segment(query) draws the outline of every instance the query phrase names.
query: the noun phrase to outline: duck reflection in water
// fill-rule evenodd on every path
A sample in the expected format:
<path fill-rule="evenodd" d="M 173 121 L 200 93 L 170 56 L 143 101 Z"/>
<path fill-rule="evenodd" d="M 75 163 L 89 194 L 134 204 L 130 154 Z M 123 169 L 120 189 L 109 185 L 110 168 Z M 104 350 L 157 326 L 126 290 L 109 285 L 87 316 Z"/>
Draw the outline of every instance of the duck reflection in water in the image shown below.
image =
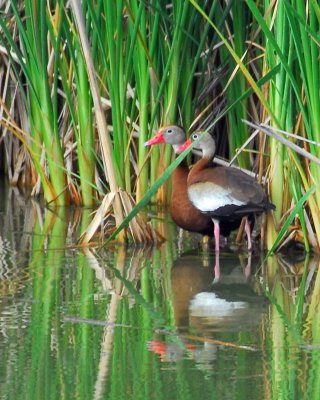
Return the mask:
<path fill-rule="evenodd" d="M 223 333 L 244 331 L 253 331 L 261 321 L 267 305 L 266 299 L 259 295 L 259 283 L 254 277 L 250 276 L 251 264 L 251 257 L 247 258 L 248 263 L 244 262 L 243 257 L 232 254 L 220 254 L 221 270 L 220 277 L 212 282 L 212 269 L 203 265 L 208 265 L 207 259 L 204 263 L 198 253 L 190 253 L 181 256 L 174 264 L 171 277 L 173 292 L 173 301 L 175 321 L 180 341 L 170 338 L 165 341 L 157 339 L 149 342 L 149 350 L 157 353 L 163 362 L 172 362 L 184 358 L 194 359 L 197 363 L 208 366 L 216 357 L 217 346 L 214 342 L 214 336 L 218 331 Z M 190 330 L 195 339 L 190 342 Z"/>

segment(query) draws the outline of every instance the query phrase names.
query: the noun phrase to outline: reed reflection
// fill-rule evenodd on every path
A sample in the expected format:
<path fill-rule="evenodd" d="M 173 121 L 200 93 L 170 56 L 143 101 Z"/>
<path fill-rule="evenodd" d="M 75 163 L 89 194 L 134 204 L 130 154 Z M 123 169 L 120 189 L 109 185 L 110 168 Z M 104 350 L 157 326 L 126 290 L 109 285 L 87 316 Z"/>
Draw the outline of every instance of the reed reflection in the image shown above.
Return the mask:
<path fill-rule="evenodd" d="M 220 276 L 214 274 L 214 256 L 210 252 L 205 256 L 197 251 L 185 252 L 196 244 L 196 240 L 169 234 L 172 224 L 167 228 L 168 241 L 158 247 L 110 246 L 100 251 L 80 249 L 75 245 L 82 219 L 85 226 L 90 214 L 75 212 L 69 219 L 69 210 L 44 210 L 36 203 L 30 208 L 12 199 L 11 203 L 0 204 L 1 270 L 0 312 L 1 392 L 5 398 L 31 398 L 45 400 L 51 398 L 86 399 L 153 398 L 184 398 L 187 392 L 194 398 L 205 393 L 216 393 L 219 398 L 317 398 L 320 369 L 319 297 L 320 287 L 319 258 L 296 253 L 270 257 L 264 265 L 261 258 L 221 251 Z M 12 206 L 20 208 L 16 217 L 5 218 L 4 210 L 13 210 Z"/>

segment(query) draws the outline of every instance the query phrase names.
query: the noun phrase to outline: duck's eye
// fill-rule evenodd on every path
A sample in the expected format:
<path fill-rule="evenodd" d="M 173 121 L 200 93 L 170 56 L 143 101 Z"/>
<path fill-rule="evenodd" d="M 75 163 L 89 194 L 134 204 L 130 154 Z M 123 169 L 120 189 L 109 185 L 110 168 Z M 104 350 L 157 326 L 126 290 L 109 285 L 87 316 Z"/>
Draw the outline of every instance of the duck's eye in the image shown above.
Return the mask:
<path fill-rule="evenodd" d="M 168 130 L 167 128 L 167 133 L 170 134 L 172 134 L 173 133 L 173 129 L 169 128 Z"/>
<path fill-rule="evenodd" d="M 199 136 L 197 135 L 199 134 L 194 134 L 193 133 L 192 138 L 194 141 L 197 140 Z"/>

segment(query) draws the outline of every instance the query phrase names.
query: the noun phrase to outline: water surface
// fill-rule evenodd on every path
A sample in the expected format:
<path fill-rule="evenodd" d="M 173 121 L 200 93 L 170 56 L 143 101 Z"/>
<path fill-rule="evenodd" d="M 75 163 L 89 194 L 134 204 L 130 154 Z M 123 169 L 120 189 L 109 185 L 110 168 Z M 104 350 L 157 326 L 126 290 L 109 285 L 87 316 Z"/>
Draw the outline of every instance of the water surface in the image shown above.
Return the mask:
<path fill-rule="evenodd" d="M 90 210 L 67 209 L 47 210 L 5 188 L 0 194 L 0 399 L 7 399 L 241 399 L 319 399 L 320 360 L 319 291 L 320 282 L 318 258 L 298 254 L 271 257 L 264 263 L 264 255 L 256 251 L 250 259 L 245 250 L 235 248 L 221 253 L 221 275 L 216 276 L 214 254 L 199 251 L 199 237 L 179 232 L 166 213 L 158 214 L 153 224 L 168 241 L 155 247 L 113 245 L 102 249 L 81 249 L 76 245 L 79 234 L 89 219 Z"/>

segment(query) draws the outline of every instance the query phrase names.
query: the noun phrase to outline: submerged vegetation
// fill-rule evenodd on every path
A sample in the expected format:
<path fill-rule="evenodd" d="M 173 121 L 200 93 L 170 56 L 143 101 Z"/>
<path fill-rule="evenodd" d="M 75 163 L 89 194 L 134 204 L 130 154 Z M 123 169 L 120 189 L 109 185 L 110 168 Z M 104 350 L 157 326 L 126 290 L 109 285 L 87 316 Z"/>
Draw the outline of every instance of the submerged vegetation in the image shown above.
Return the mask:
<path fill-rule="evenodd" d="M 235 154 L 239 165 L 256 173 L 260 181 L 268 182 L 265 186 L 277 211 L 267 219 L 266 247 L 273 249 L 291 239 L 301 241 L 307 250 L 320 247 L 320 171 L 318 161 L 320 154 L 320 90 L 319 47 L 320 7 L 315 0 L 305 3 L 298 0 L 268 1 L 226 1 L 220 0 L 196 2 L 119 0 L 115 2 L 104 0 L 76 2 L 59 1 L 41 2 L 11 0 L 1 4 L 0 27 L 1 31 L 0 116 L 0 168 L 12 185 L 24 186 L 34 196 L 42 195 L 47 203 L 92 206 L 105 199 L 106 209 L 112 204 L 118 227 L 128 213 L 132 217 L 133 199 L 144 204 L 152 198 L 162 205 L 167 202 L 171 186 L 165 185 L 155 193 L 168 174 L 157 180 L 170 163 L 172 156 L 169 145 L 153 149 L 151 156 L 143 144 L 160 125 L 178 123 L 189 132 L 199 127 L 207 129 L 218 138 L 220 155 L 232 158 Z M 311 157 L 301 156 L 294 145 L 306 151 Z M 277 139 L 277 134 L 285 137 L 286 143 Z M 255 123 L 254 127 L 243 120 Z"/>

